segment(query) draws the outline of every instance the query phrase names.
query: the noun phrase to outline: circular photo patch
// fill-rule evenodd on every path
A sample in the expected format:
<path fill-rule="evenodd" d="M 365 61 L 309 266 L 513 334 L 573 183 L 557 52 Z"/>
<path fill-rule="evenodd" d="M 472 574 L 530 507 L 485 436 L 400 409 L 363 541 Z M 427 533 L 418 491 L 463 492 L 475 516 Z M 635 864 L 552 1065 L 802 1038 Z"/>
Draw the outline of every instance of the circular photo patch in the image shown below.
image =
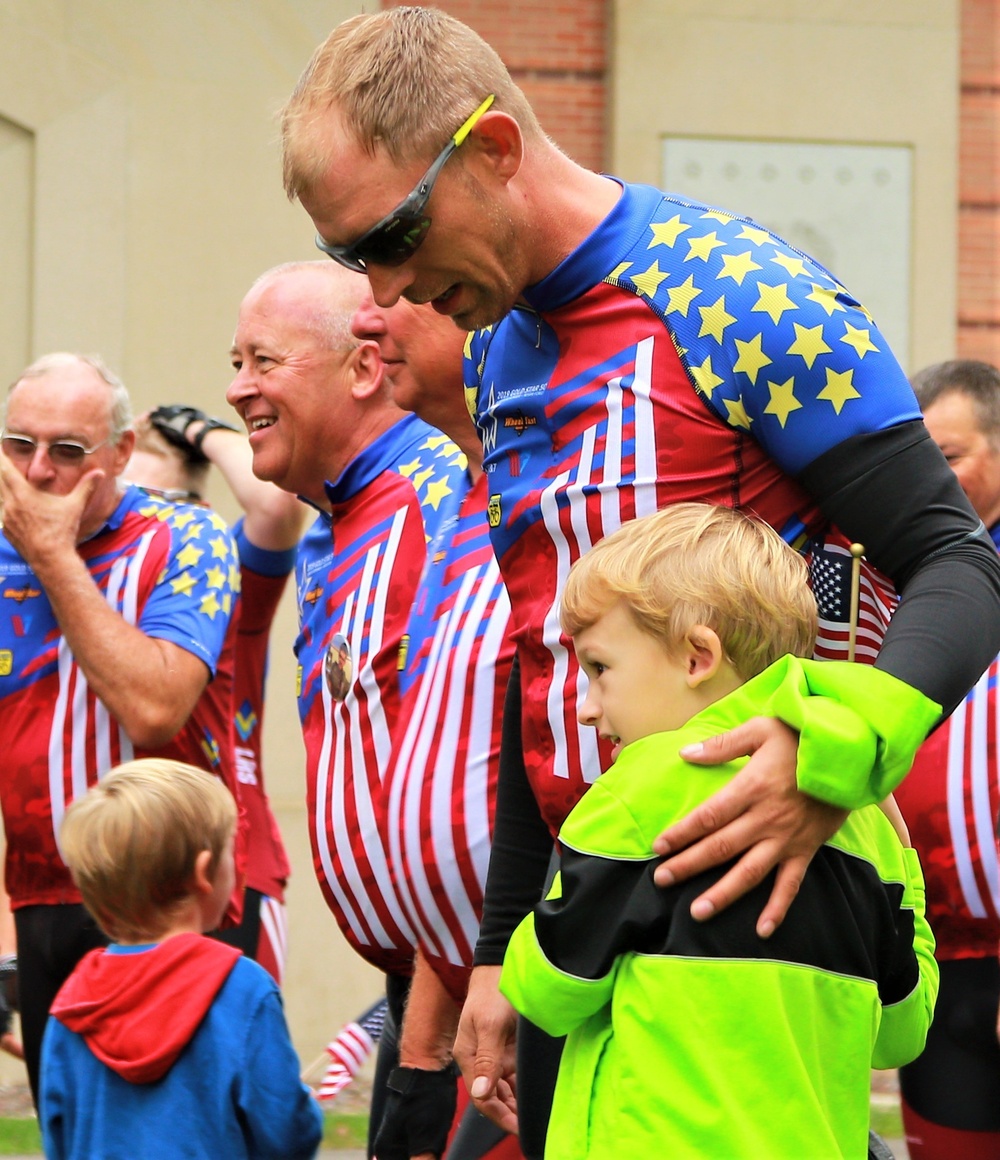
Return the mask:
<path fill-rule="evenodd" d="M 347 639 L 342 635 L 336 634 L 332 639 L 325 655 L 324 669 L 326 685 L 332 698 L 338 701 L 344 701 L 352 684 L 353 664 Z"/>

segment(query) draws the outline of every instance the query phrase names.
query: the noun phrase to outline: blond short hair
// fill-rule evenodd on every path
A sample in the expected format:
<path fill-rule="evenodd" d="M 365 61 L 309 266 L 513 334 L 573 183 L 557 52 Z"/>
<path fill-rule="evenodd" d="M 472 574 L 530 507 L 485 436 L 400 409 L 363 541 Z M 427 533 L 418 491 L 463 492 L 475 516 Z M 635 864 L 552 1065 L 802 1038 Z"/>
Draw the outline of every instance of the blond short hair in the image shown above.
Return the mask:
<path fill-rule="evenodd" d="M 166 930 L 175 911 L 192 893 L 196 857 L 203 851 L 210 850 L 209 876 L 214 877 L 226 844 L 235 830 L 238 810 L 231 794 L 212 774 L 180 762 L 159 757 L 120 764 L 68 808 L 60 833 L 60 850 L 88 909 L 109 938 L 135 940 L 157 937 Z"/>
<path fill-rule="evenodd" d="M 544 137 L 532 108 L 496 52 L 474 30 L 438 9 L 419 7 L 392 7 L 373 14 L 354 16 L 339 25 L 315 52 L 281 114 L 284 188 L 292 201 L 312 189 L 330 163 L 320 143 L 320 123 L 334 106 L 341 115 L 345 129 L 365 151 L 372 155 L 381 146 L 396 164 L 423 157 L 430 161 L 490 93 L 495 96 L 493 108 L 513 115 L 526 139 Z"/>
<path fill-rule="evenodd" d="M 742 679 L 750 679 L 783 655 L 810 656 L 817 631 L 817 605 L 809 588 L 807 564 L 768 525 L 727 508 L 697 503 L 680 503 L 628 523 L 596 545 L 571 568 L 561 600 L 561 623 L 569 637 L 584 631 L 620 600 L 639 626 L 674 652 L 694 625 L 703 624 L 717 632 L 727 657 Z"/>

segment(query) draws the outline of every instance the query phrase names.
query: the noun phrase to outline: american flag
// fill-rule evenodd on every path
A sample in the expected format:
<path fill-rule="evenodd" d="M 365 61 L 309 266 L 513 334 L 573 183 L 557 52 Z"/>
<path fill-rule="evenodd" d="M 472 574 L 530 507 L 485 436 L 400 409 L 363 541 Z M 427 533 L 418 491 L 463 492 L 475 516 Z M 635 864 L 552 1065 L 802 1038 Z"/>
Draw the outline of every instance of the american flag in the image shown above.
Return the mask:
<path fill-rule="evenodd" d="M 356 1020 L 346 1024 L 324 1050 L 331 1059 L 316 1089 L 316 1098 L 323 1102 L 332 1101 L 355 1077 L 381 1036 L 387 1011 L 387 1002 L 383 997 Z"/>
<path fill-rule="evenodd" d="M 819 627 L 815 655 L 823 659 L 848 660 L 852 559 L 847 541 L 832 534 L 826 539 L 813 541 L 808 555 L 810 583 L 817 602 Z M 858 622 L 856 638 L 856 660 L 862 663 L 874 663 L 897 601 L 896 595 L 889 581 L 862 558 L 860 570 Z"/>

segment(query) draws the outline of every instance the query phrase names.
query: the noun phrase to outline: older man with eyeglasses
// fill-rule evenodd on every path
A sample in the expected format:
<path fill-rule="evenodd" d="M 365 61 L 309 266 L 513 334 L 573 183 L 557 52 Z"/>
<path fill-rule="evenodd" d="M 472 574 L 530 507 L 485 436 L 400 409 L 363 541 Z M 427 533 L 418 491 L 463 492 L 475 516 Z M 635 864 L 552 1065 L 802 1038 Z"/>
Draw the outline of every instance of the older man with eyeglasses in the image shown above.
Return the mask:
<path fill-rule="evenodd" d="M 106 941 L 87 913 L 59 852 L 58 831 L 67 806 L 118 762 L 156 752 L 209 769 L 236 790 L 230 726 L 232 623 L 238 591 L 233 582 L 239 563 L 227 525 L 208 511 L 167 503 L 121 482 L 134 445 L 128 396 L 121 382 L 96 358 L 61 352 L 41 358 L 26 369 L 10 388 L 0 445 L 0 500 L 3 510 L 0 561 L 0 726 L 5 751 L 0 796 L 7 841 L 5 875 L 17 926 L 21 1017 L 28 1074 L 37 1103 L 41 1038 L 51 1001 L 81 955 Z"/>

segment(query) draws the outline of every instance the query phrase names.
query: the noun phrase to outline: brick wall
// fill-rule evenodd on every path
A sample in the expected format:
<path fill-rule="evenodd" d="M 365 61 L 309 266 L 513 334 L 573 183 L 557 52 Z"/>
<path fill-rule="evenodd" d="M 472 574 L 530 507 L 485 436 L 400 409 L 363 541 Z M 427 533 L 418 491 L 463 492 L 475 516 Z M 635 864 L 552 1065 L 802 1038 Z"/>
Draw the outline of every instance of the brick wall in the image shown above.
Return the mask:
<path fill-rule="evenodd" d="M 959 196 L 958 356 L 981 359 L 1000 365 L 1000 0 L 962 0 Z"/>
<path fill-rule="evenodd" d="M 434 4 L 476 30 L 500 55 L 516 83 L 523 89 L 545 131 L 578 163 L 598 171 L 605 166 L 606 44 L 609 0 L 552 0 L 548 4 L 530 0 L 435 0 Z M 394 6 L 396 0 L 390 0 L 382 6 Z"/>

